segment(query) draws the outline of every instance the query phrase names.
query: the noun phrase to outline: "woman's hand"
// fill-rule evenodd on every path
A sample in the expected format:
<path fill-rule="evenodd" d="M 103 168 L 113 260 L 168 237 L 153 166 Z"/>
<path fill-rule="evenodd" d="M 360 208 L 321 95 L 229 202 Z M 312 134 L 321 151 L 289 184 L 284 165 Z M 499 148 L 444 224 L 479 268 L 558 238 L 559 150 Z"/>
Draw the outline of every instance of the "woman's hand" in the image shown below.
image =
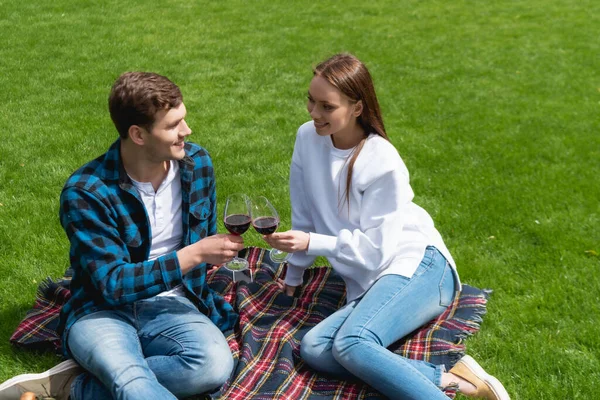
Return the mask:
<path fill-rule="evenodd" d="M 290 253 L 301 251 L 305 251 L 308 249 L 310 236 L 306 232 L 294 230 L 290 230 L 285 232 L 277 232 L 270 235 L 263 235 L 263 239 L 272 247 L 285 252 Z"/>
<path fill-rule="evenodd" d="M 284 293 L 289 296 L 294 296 L 295 293 L 298 286 L 290 286 L 286 284 L 285 283 L 282 279 L 277 279 L 275 282 Z"/>

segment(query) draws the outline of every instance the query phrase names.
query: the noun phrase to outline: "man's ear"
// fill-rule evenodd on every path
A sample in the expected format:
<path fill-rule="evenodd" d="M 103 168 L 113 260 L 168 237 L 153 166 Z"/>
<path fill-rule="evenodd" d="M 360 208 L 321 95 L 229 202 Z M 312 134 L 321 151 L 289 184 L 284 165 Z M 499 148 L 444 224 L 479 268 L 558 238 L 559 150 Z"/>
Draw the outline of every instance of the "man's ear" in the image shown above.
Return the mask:
<path fill-rule="evenodd" d="M 143 145 L 145 141 L 144 138 L 144 134 L 147 133 L 145 129 L 137 125 L 131 125 L 128 130 L 128 136 L 130 140 L 134 143 L 138 145 Z"/>
<path fill-rule="evenodd" d="M 362 100 L 359 100 L 354 106 L 353 116 L 355 117 L 359 117 L 362 113 L 363 111 L 363 105 Z"/>

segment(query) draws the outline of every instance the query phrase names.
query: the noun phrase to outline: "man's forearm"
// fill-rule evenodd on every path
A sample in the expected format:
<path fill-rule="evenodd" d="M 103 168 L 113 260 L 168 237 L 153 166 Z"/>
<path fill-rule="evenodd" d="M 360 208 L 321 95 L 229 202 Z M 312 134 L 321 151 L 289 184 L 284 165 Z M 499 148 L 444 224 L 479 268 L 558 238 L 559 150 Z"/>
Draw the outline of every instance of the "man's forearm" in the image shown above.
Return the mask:
<path fill-rule="evenodd" d="M 201 253 L 195 248 L 195 244 L 191 244 L 177 251 L 177 255 L 182 275 L 186 274 L 192 269 L 199 264 L 203 263 L 203 258 Z"/>

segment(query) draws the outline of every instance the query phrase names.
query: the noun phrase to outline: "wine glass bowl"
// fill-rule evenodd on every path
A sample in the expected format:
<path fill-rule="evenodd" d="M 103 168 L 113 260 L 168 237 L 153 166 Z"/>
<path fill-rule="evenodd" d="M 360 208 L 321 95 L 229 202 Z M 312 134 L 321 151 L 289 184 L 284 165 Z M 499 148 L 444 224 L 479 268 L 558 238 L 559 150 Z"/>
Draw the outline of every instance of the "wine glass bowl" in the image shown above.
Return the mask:
<path fill-rule="evenodd" d="M 237 235 L 241 235 L 246 232 L 250 225 L 251 219 L 249 215 L 239 214 L 233 214 L 225 216 L 224 220 L 224 224 L 227 230 L 232 234 Z"/>
<path fill-rule="evenodd" d="M 227 198 L 224 210 L 223 222 L 225 227 L 231 234 L 240 236 L 247 231 L 251 223 L 250 209 L 248 197 L 243 194 L 236 193 L 231 195 Z M 224 264 L 225 269 L 232 271 L 233 281 L 236 282 L 236 272 L 241 272 L 249 268 L 249 264 L 247 260 L 236 256 L 230 261 Z M 250 269 L 250 279 L 252 282 L 252 272 Z"/>
<path fill-rule="evenodd" d="M 266 217 L 259 217 L 252 221 L 253 226 L 258 233 L 264 235 L 269 235 L 274 233 L 277 229 L 279 224 L 279 220 L 275 217 L 268 216 Z"/>
<path fill-rule="evenodd" d="M 261 235 L 268 235 L 272 234 L 277 230 L 280 221 L 279 216 L 275 208 L 266 197 L 260 196 L 251 201 L 250 213 L 254 229 Z M 291 254 L 275 249 L 271 249 L 269 255 L 272 261 L 279 263 L 286 261 L 291 257 Z"/>

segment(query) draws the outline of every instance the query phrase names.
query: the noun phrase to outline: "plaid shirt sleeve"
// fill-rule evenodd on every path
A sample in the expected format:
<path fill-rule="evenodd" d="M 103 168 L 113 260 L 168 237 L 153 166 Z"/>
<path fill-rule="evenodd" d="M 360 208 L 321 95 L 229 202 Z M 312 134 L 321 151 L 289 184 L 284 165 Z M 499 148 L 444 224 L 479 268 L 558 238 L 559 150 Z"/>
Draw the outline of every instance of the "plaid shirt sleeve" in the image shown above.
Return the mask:
<path fill-rule="evenodd" d="M 210 189 L 211 215 L 209 220 L 208 229 L 208 236 L 211 236 L 217 234 L 217 207 L 216 186 L 214 176 L 211 173 Z M 211 164 L 212 166 L 212 161 Z"/>
<path fill-rule="evenodd" d="M 131 216 L 126 213 L 117 213 L 109 206 L 110 202 L 83 186 L 74 185 L 68 187 L 62 192 L 60 201 L 61 205 L 60 219 L 70 241 L 70 255 L 71 265 L 80 267 L 90 278 L 93 285 L 106 303 L 113 306 L 126 304 L 155 295 L 176 286 L 183 281 L 175 251 L 154 260 L 134 263 L 129 250 L 140 246 L 142 241 L 141 235 Z"/>

